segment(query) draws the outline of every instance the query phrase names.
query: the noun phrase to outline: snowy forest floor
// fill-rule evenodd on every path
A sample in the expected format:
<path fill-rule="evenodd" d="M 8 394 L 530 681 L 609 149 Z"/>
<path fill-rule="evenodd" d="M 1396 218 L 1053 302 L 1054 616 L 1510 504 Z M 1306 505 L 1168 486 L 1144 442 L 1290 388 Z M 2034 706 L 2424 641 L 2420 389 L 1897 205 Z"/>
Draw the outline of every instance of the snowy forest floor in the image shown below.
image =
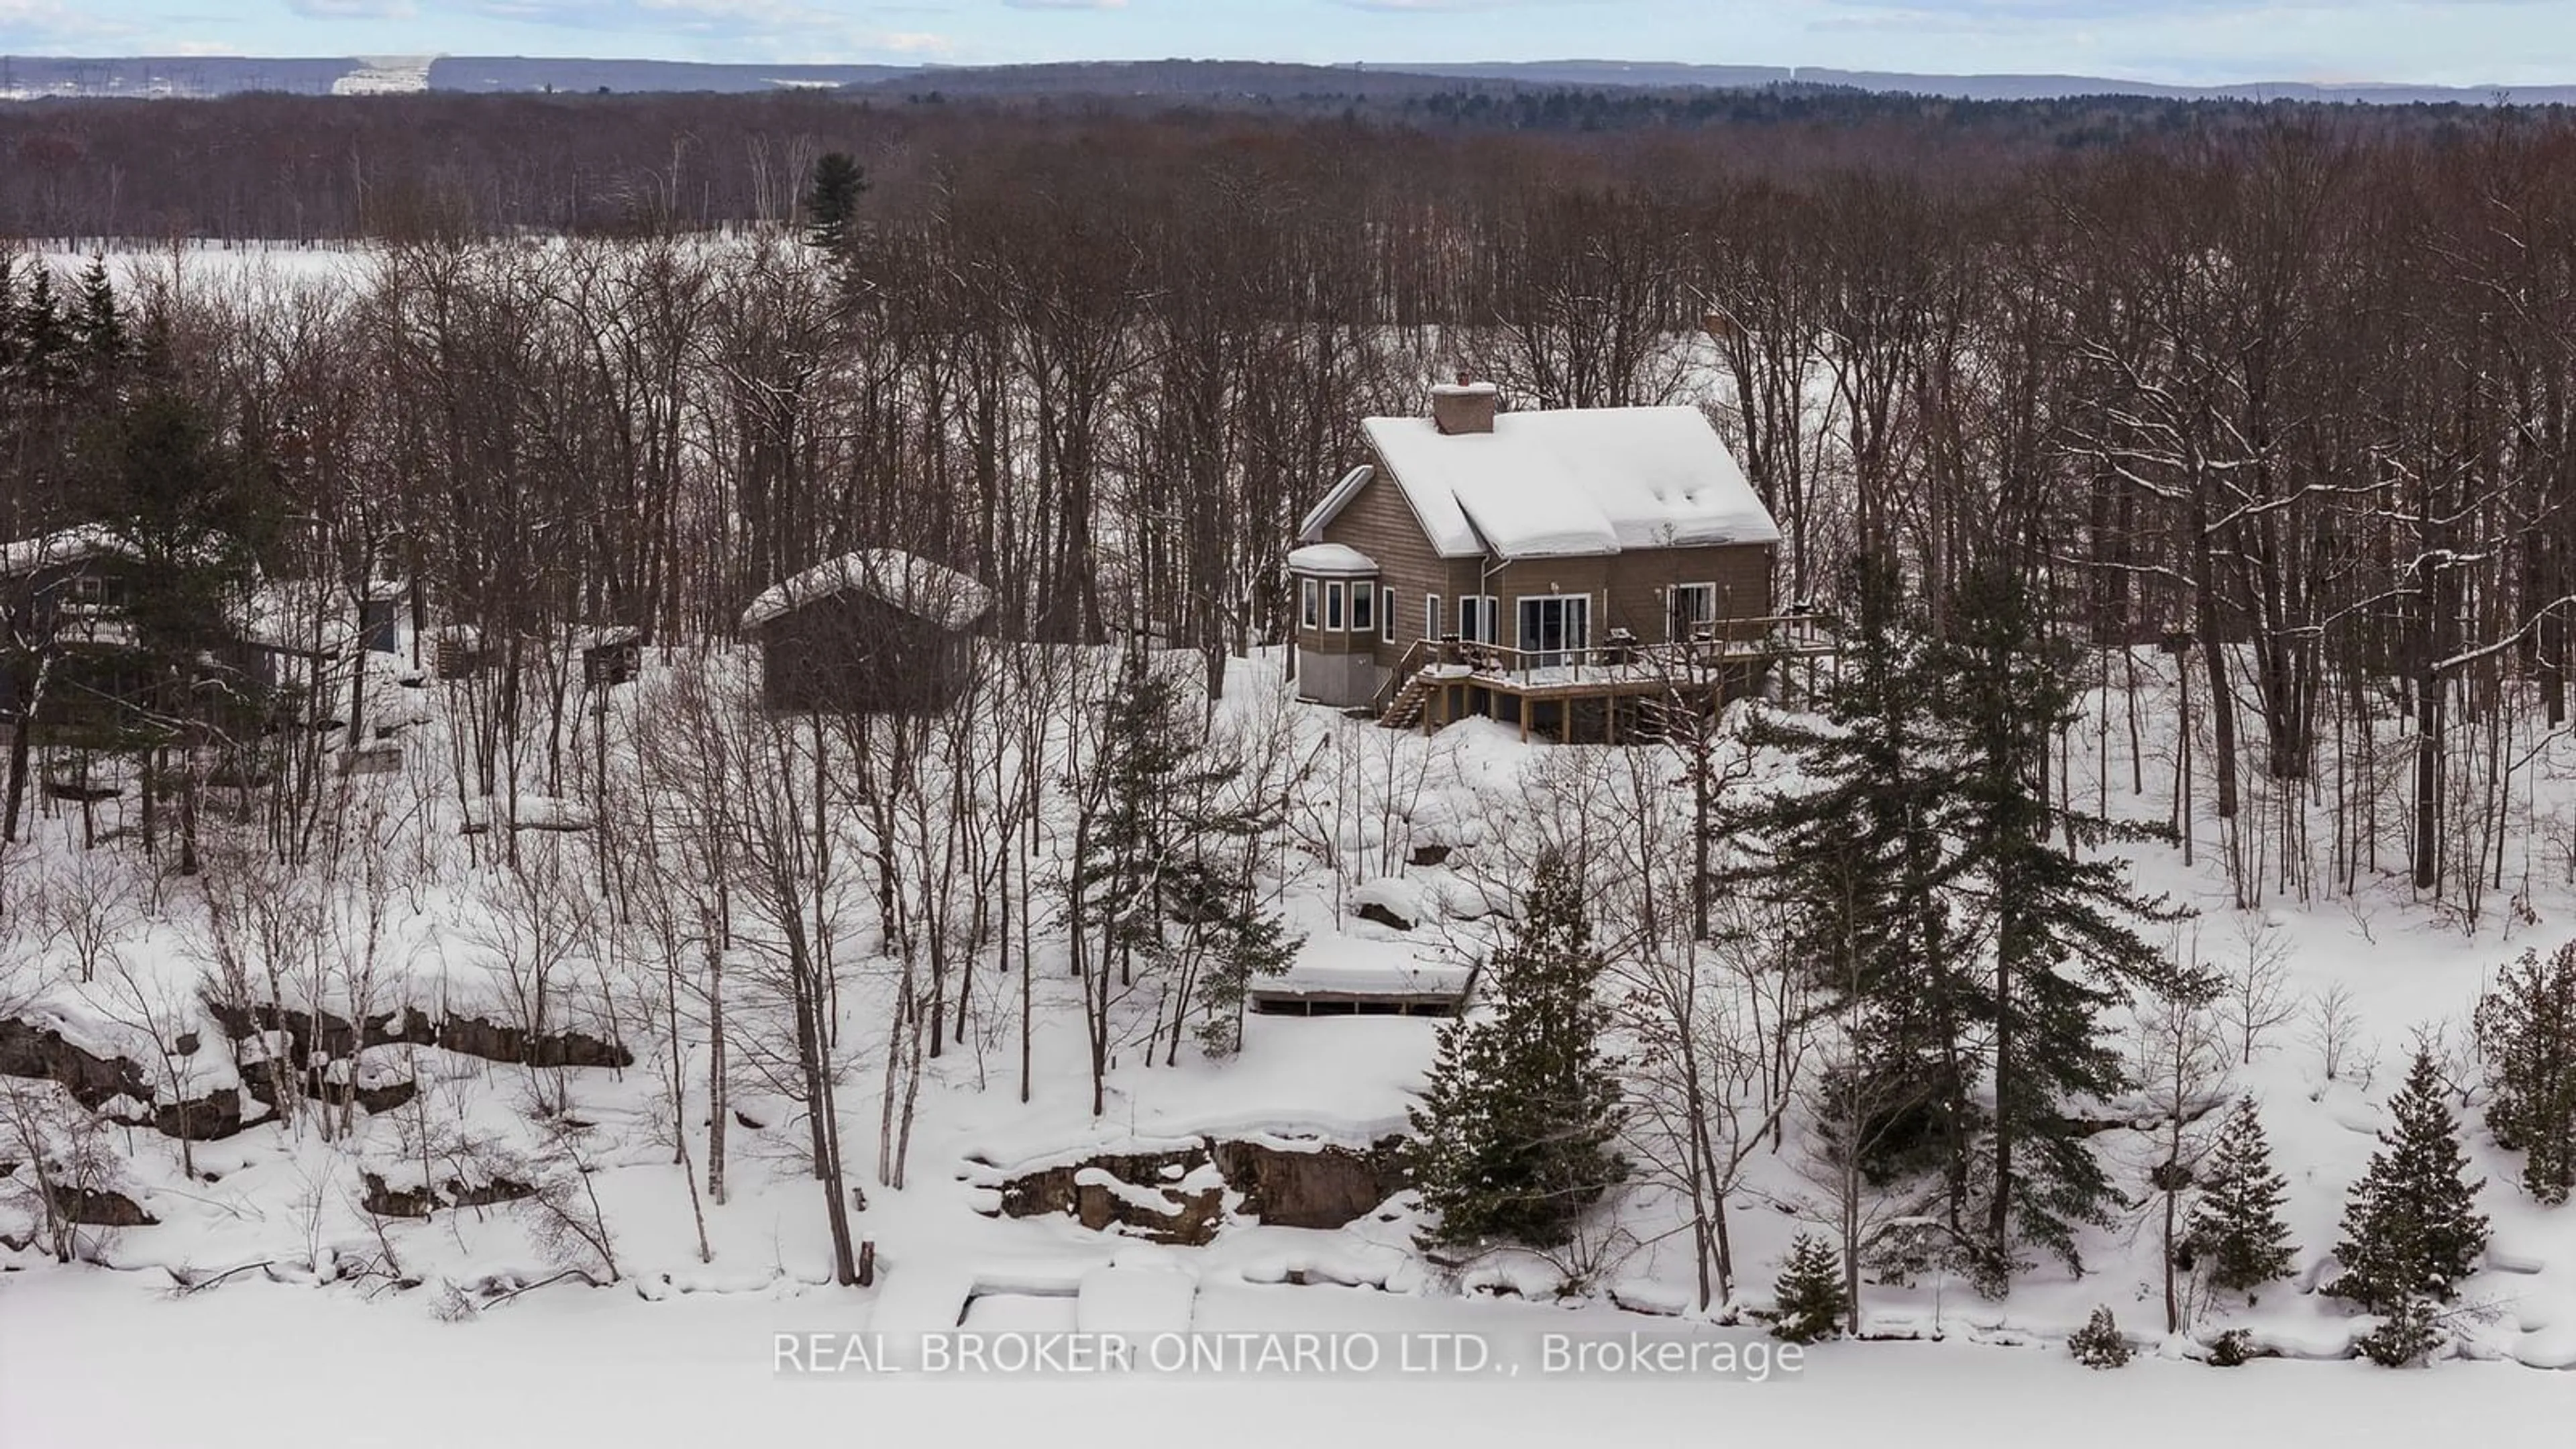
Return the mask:
<path fill-rule="evenodd" d="M 857 1323 L 864 1315 L 828 1296 L 695 1295 L 649 1306 L 624 1293 L 536 1297 L 472 1325 L 267 1283 L 170 1304 L 129 1276 L 89 1272 L 14 1283 L 0 1311 L 0 1434 L 13 1446 L 180 1444 L 225 1449 L 275 1445 L 285 1420 L 353 1444 L 1003 1444 L 1038 1438 L 1066 1449 L 1207 1436 L 1243 1449 L 1327 1443 L 1554 1445 L 1601 1442 L 2167 1446 L 2177 1441 L 2355 1446 L 2421 1444 L 2430 1435 L 2477 1446 L 2563 1445 L 2576 1394 L 2567 1377 L 2485 1362 L 2394 1374 L 2353 1363 L 2265 1362 L 2234 1373 L 2150 1357 L 2117 1372 L 2090 1372 L 2056 1352 L 2007 1352 L 1955 1344 L 1819 1344 L 1801 1375 L 1762 1382 L 1516 1377 L 1337 1378 L 1134 1376 L 951 1379 L 865 1374 L 790 1380 L 772 1372 L 771 1335 L 779 1330 Z M 1479 1333 L 1621 1315 L 1451 1300 L 1406 1314 L 1405 1324 Z M 1304 1316 L 1245 1307 L 1238 1318 L 1280 1327 L 1324 1316 L 1345 1332 L 1390 1325 L 1401 1300 L 1358 1293 Z"/>
<path fill-rule="evenodd" d="M 441 1288 L 538 1283 L 558 1261 L 518 1214 L 462 1206 L 389 1226 L 360 1208 L 362 1173 L 399 1176 L 433 1114 L 534 1156 L 531 1071 L 424 1046 L 370 1048 L 355 1066 L 415 1076 L 423 1108 L 367 1115 L 348 1141 L 267 1125 L 194 1146 L 190 1180 L 170 1139 L 117 1127 L 118 1185 L 158 1221 L 100 1236 L 95 1265 L 58 1266 L 32 1247 L 0 1261 L 0 1443 L 274 1443 L 281 1419 L 367 1443 L 560 1443 L 569 1435 L 675 1445 L 770 1430 L 987 1441 L 1038 1427 L 1068 1445 L 1223 1428 L 1228 1443 L 1290 1442 L 1356 1423 L 1370 1440 L 1413 1440 L 1471 1425 L 1512 1443 L 1561 1442 L 1589 1434 L 1793 1433 L 1935 1442 L 2167 1443 L 2203 1424 L 2229 1441 L 2416 1442 L 2427 1422 L 2480 1444 L 2565 1444 L 2576 1402 L 2576 1207 L 2537 1208 L 2517 1184 L 2518 1164 L 2463 1114 L 2494 1235 L 2457 1356 L 2415 1373 L 2348 1361 L 2355 1315 L 2313 1291 L 2417 1028 L 2460 1042 L 2479 987 L 2514 954 L 2576 935 L 2576 897 L 2546 853 L 2576 795 L 2576 747 L 2541 741 L 2520 783 L 2519 904 L 2468 930 L 2457 908 L 2417 902 L 2400 874 L 2363 872 L 2359 890 L 2239 910 L 2209 819 L 2193 865 L 2167 845 L 2131 846 L 2141 883 L 2202 911 L 2176 942 L 2217 964 L 2252 952 L 2280 962 L 2279 1021 L 2207 1093 L 2258 1095 L 2290 1196 L 2299 1272 L 2255 1307 L 2210 1308 L 2206 1326 L 2244 1325 L 2279 1358 L 2220 1373 L 2160 1341 L 2156 1242 L 2143 1218 L 2087 1237 L 2083 1276 L 2043 1262 L 1992 1303 L 1939 1278 L 1870 1290 L 1872 1329 L 1918 1342 L 1821 1345 L 1797 1376 L 1631 1393 L 1625 1379 L 1127 1376 L 968 1386 L 914 1376 L 797 1381 L 774 1373 L 773 1333 L 1075 1326 L 1100 1271 L 1180 1273 L 1195 1286 L 1176 1323 L 1200 1330 L 1688 1333 L 1749 1342 L 1757 1331 L 1673 1316 L 1689 1299 L 1693 1265 L 1675 1194 L 1644 1185 L 1619 1200 L 1591 1291 L 1551 1304 L 1560 1268 L 1532 1257 L 1449 1276 L 1424 1263 L 1401 1204 L 1332 1232 L 1229 1221 L 1205 1248 L 1165 1248 L 1048 1217 L 988 1217 L 999 1175 L 1200 1136 L 1306 1138 L 1361 1145 L 1401 1128 L 1439 1027 L 1428 1019 L 1250 1017 L 1240 1057 L 1153 1067 L 1122 1051 L 1101 1117 L 1090 1114 L 1078 995 L 1041 948 L 1030 1104 L 1019 1102 L 1014 976 L 984 973 L 986 1023 L 927 1069 L 905 1188 L 884 1189 L 857 1167 L 873 1160 L 887 975 L 855 948 L 846 1013 L 855 1046 L 842 1116 L 881 1280 L 872 1290 L 836 1289 L 793 1104 L 741 1093 L 733 1196 L 705 1213 L 713 1260 L 701 1262 L 659 1070 L 661 1043 L 633 1040 L 637 1066 L 563 1071 L 570 1113 L 600 1128 L 589 1180 L 614 1239 L 619 1283 L 597 1292 L 562 1283 L 463 1315 L 442 1310 Z M 1239 665 L 1229 708 L 1277 715 L 1327 753 L 1300 828 L 1336 847 L 1285 880 L 1280 899 L 1307 940 L 1299 968 L 1364 976 L 1452 971 L 1486 928 L 1496 866 L 1475 864 L 1537 771 L 1617 752 L 1522 745 L 1501 727 L 1471 721 L 1426 740 L 1309 708 L 1279 709 L 1276 658 Z M 198 968 L 178 923 L 138 918 L 123 945 L 129 997 L 57 978 L 27 1015 L 99 1050 L 144 1059 L 118 1018 L 190 998 Z M 434 875 L 397 931 L 408 976 L 396 999 L 455 1011 L 491 1001 L 490 934 L 470 882 Z M 1740 1300 L 1757 1304 L 1804 1214 L 1792 1147 L 1756 1156 L 1733 1203 Z M 2079 800 L 2108 772 L 2114 813 L 2161 819 L 2175 760 L 2172 691 L 2150 674 L 2140 690 L 2145 791 L 2131 796 L 2125 721 L 2067 764 Z M 2125 1372 L 2088 1373 L 2061 1346 L 2099 1303 L 2148 1348 Z M 369 1254 L 389 1232 L 426 1290 L 313 1284 L 315 1263 Z M 2115 1127 L 2094 1140 L 2128 1191 L 2153 1162 L 2150 1133 Z M 1407 934 L 1350 915 L 1364 898 L 1436 917 Z M 72 820 L 58 814 L 40 834 L 51 868 L 77 869 Z M 239 1062 L 191 1064 L 189 1094 L 240 1086 Z M 174 1301 L 174 1277 L 283 1263 Z M 1405 863 L 1427 843 L 1457 852 L 1440 867 Z M 2403 792 L 2386 785 L 2383 828 L 2402 815 Z M 419 827 L 456 847 L 454 819 Z M 428 748 L 405 771 L 440 769 Z"/>

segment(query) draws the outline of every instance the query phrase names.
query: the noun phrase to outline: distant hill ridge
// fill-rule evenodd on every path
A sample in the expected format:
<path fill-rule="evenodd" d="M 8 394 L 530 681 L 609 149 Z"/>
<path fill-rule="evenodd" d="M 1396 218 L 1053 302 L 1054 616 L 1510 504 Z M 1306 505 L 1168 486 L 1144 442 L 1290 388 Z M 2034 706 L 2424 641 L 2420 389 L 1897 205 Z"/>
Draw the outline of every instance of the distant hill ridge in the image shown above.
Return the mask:
<path fill-rule="evenodd" d="M 1892 73 L 1825 68 L 1612 61 L 1370 63 L 1332 66 L 1180 59 L 974 67 L 714 63 L 634 59 L 461 56 L 337 58 L 0 56 L 0 100 L 63 96 L 214 96 L 250 91 L 326 94 L 425 90 L 449 92 L 758 92 L 811 88 L 879 90 L 899 94 L 1028 95 L 1309 96 L 1320 93 L 1385 96 L 1467 86 L 1501 89 L 1743 89 L 1791 83 L 1980 100 L 2030 100 L 2099 95 L 2192 99 L 2407 104 L 2576 104 L 2576 83 L 2504 88 L 2362 83 L 2264 82 L 2193 87 L 2078 75 Z"/>

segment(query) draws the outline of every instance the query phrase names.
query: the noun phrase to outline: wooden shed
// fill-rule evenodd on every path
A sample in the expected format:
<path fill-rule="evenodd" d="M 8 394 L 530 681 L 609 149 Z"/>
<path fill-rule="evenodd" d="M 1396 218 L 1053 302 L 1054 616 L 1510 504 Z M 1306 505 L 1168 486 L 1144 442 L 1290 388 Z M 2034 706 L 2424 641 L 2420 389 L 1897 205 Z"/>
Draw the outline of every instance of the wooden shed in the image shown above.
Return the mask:
<path fill-rule="evenodd" d="M 605 625 L 576 630 L 573 643 L 581 656 L 585 688 L 600 689 L 630 682 L 640 674 L 643 648 L 648 638 L 643 627 L 627 625 Z"/>
<path fill-rule="evenodd" d="M 743 613 L 742 626 L 762 648 L 764 705 L 772 710 L 827 713 L 930 712 L 946 708 L 966 691 L 974 666 L 972 632 L 993 606 L 990 592 L 973 579 L 945 566 L 899 550 L 873 549 L 840 556 L 783 581 L 760 594 Z"/>
<path fill-rule="evenodd" d="M 433 673 L 440 680 L 459 680 L 473 678 L 484 668 L 486 657 L 480 629 L 470 624 L 449 624 L 430 631 L 428 652 Z"/>

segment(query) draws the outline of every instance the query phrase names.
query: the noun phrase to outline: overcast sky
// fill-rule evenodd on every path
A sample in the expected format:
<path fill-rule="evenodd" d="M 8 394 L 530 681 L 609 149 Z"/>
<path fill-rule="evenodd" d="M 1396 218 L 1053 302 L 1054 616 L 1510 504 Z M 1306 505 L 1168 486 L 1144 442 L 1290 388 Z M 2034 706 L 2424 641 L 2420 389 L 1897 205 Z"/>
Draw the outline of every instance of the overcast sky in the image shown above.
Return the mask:
<path fill-rule="evenodd" d="M 343 55 L 456 53 L 643 57 L 702 60 L 980 63 L 1191 56 L 1323 62 L 1596 58 L 1941 72 L 2079 73 L 2188 83 L 2263 79 L 2372 80 L 2472 85 L 2576 82 L 2576 0 L 908 0 L 141 0 L 0 0 L 0 53 Z"/>

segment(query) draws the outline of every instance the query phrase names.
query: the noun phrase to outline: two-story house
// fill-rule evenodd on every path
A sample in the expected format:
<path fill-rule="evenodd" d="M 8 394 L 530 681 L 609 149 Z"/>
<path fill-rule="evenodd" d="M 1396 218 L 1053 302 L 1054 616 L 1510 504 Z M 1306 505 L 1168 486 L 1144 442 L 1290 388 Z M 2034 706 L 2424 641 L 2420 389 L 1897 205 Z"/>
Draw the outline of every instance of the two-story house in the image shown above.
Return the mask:
<path fill-rule="evenodd" d="M 1393 726 L 1485 713 L 1565 738 L 1591 722 L 1615 738 L 1625 703 L 1672 694 L 1678 686 L 1707 701 L 1746 686 L 1786 647 L 1771 590 L 1780 530 L 1704 414 L 1690 406 L 1504 411 L 1494 385 L 1464 381 L 1432 389 L 1429 416 L 1366 418 L 1363 426 L 1374 460 L 1351 470 L 1304 519 L 1289 565 L 1297 593 L 1296 677 L 1302 698 L 1349 708 L 1374 708 Z"/>

